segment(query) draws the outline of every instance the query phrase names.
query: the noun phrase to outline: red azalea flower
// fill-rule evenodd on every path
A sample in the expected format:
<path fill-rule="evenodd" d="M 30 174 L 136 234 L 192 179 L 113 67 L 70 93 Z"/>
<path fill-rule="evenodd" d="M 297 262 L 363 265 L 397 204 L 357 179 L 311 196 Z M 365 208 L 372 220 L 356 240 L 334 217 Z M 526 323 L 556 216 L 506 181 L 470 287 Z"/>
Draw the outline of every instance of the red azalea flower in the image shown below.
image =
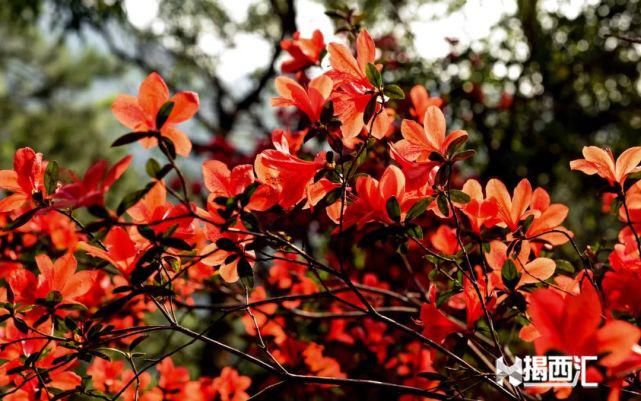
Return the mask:
<path fill-rule="evenodd" d="M 176 125 L 191 119 L 199 108 L 199 102 L 198 93 L 187 91 L 179 92 L 171 97 L 165 81 L 155 72 L 148 75 L 140 86 L 137 97 L 123 94 L 118 96 L 112 106 L 112 111 L 119 122 L 134 132 L 159 131 L 161 135 L 170 139 L 175 146 L 177 153 L 184 156 L 189 155 L 192 145 L 186 134 L 178 129 Z M 167 102 L 173 102 L 173 107 L 162 127 L 156 127 L 157 117 L 160 110 Z M 156 145 L 157 141 L 155 138 L 144 138 L 139 141 L 148 148 Z"/>
<path fill-rule="evenodd" d="M 43 154 L 34 152 L 30 147 L 18 149 L 16 152 L 13 160 L 14 170 L 0 170 L 0 188 L 10 192 L 12 194 L 0 200 L 0 212 L 7 212 L 19 209 L 35 200 L 44 200 L 48 195 L 44 186 L 44 178 L 47 162 L 43 160 Z"/>

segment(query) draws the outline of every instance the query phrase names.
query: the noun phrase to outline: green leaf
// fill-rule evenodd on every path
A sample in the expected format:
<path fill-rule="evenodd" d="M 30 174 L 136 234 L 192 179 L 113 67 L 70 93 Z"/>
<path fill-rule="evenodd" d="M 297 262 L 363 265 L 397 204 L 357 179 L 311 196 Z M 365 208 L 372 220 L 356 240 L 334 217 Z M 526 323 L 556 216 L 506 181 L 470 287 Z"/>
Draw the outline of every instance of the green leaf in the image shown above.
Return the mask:
<path fill-rule="evenodd" d="M 380 72 L 374 64 L 370 63 L 368 63 L 366 67 L 366 75 L 370 83 L 376 87 L 376 88 L 380 88 L 382 85 L 382 77 Z"/>
<path fill-rule="evenodd" d="M 235 260 L 239 258 L 239 255 L 237 254 L 232 254 L 228 256 L 227 256 L 224 261 L 224 264 L 230 264 L 234 262 Z"/>
<path fill-rule="evenodd" d="M 508 255 L 508 257 L 512 256 L 516 257 L 520 254 L 522 246 L 522 242 L 519 238 L 510 242 L 506 250 L 506 255 Z"/>
<path fill-rule="evenodd" d="M 456 153 L 452 158 L 453 161 L 461 161 L 466 160 L 470 158 L 476 154 L 475 150 L 470 149 L 460 152 Z"/>
<path fill-rule="evenodd" d="M 173 237 L 170 237 L 166 238 L 161 238 L 160 241 L 162 245 L 180 250 L 186 251 L 190 251 L 194 248 L 191 245 L 184 240 L 179 238 Z"/>
<path fill-rule="evenodd" d="M 156 128 L 157 130 L 161 130 L 161 129 L 169 117 L 174 107 L 174 102 L 170 101 L 168 101 L 160 108 L 156 116 Z"/>
<path fill-rule="evenodd" d="M 413 205 L 409 210 L 406 216 L 406 221 L 409 221 L 422 215 L 425 211 L 433 199 L 433 198 L 429 197 L 420 200 Z"/>
<path fill-rule="evenodd" d="M 36 299 L 36 303 L 48 307 L 53 307 L 57 305 L 61 302 L 62 302 L 63 298 L 62 294 L 58 291 L 56 290 L 52 290 L 47 294 L 45 298 L 40 298 Z"/>
<path fill-rule="evenodd" d="M 71 331 L 75 331 L 77 328 L 77 324 L 74 320 L 69 317 L 67 317 L 64 319 L 65 327 Z"/>
<path fill-rule="evenodd" d="M 112 224 L 111 220 L 105 219 L 107 220 L 100 220 L 92 222 L 89 223 L 85 225 L 85 231 L 89 232 L 90 233 L 94 233 L 102 229 L 108 229 Z"/>
<path fill-rule="evenodd" d="M 107 354 L 97 351 L 93 350 L 89 352 L 92 354 L 90 355 L 92 355 L 107 361 L 111 361 L 111 359 Z"/>
<path fill-rule="evenodd" d="M 575 269 L 571 262 L 568 261 L 563 259 L 558 259 L 556 260 L 555 261 L 557 270 L 572 274 L 575 272 Z"/>
<path fill-rule="evenodd" d="M 444 194 L 439 194 L 437 198 L 437 205 L 440 212 L 446 217 L 449 213 L 449 208 L 447 199 Z"/>
<path fill-rule="evenodd" d="M 351 168 L 355 168 L 359 167 L 368 160 L 369 152 L 367 148 L 367 146 L 363 151 L 359 152 L 358 156 L 353 162 L 354 166 Z"/>
<path fill-rule="evenodd" d="M 522 221 L 521 225 L 522 225 L 524 232 L 527 231 L 533 222 L 534 218 L 534 215 L 529 215 L 526 219 Z"/>
<path fill-rule="evenodd" d="M 406 254 L 408 251 L 408 242 L 406 241 L 399 243 L 397 250 L 400 254 Z M 422 230 L 421 233 L 422 235 Z"/>
<path fill-rule="evenodd" d="M 143 189 L 130 193 L 123 198 L 117 208 L 117 215 L 120 216 L 126 212 L 130 208 L 140 201 L 154 186 L 156 184 L 152 182 L 146 185 Z"/>
<path fill-rule="evenodd" d="M 104 318 L 112 315 L 121 311 L 126 304 L 133 298 L 138 294 L 134 292 L 132 292 L 124 296 L 113 300 L 102 306 L 97 310 L 93 316 L 96 318 Z"/>
<path fill-rule="evenodd" d="M 156 241 L 156 234 L 152 228 L 150 226 L 146 225 L 139 225 L 136 227 L 138 232 L 145 238 L 151 241 L 152 242 Z"/>
<path fill-rule="evenodd" d="M 330 164 L 335 162 L 335 155 L 333 151 L 328 151 L 325 156 L 326 158 L 326 162 Z"/>
<path fill-rule="evenodd" d="M 391 99 L 404 99 L 405 97 L 404 91 L 399 86 L 394 84 L 389 84 L 391 85 L 386 85 L 383 92 L 385 96 L 386 96 Z"/>
<path fill-rule="evenodd" d="M 132 290 L 132 287 L 128 286 L 118 286 L 120 287 L 116 287 L 112 292 L 114 294 L 119 294 L 129 292 Z"/>
<path fill-rule="evenodd" d="M 376 111 L 377 101 L 377 96 L 372 96 L 365 108 L 363 116 L 363 123 L 368 124 L 374 115 Z"/>
<path fill-rule="evenodd" d="M 173 168 L 174 167 L 170 164 L 172 163 L 167 163 L 161 168 L 155 176 L 154 178 L 158 180 L 160 180 L 166 176 Z"/>
<path fill-rule="evenodd" d="M 142 335 L 137 337 L 130 343 L 129 348 L 129 352 L 134 351 L 137 346 L 149 337 L 148 335 Z"/>
<path fill-rule="evenodd" d="M 8 375 L 14 375 L 29 369 L 29 367 L 25 365 L 20 365 L 13 368 L 7 370 L 6 373 Z"/>
<path fill-rule="evenodd" d="M 43 355 L 43 353 L 41 352 L 37 352 L 30 354 L 25 360 L 24 365 L 27 366 L 33 366 L 35 362 L 37 362 Z M 34 324 L 34 326 L 38 326 L 36 325 Z"/>
<path fill-rule="evenodd" d="M 176 151 L 175 146 L 171 139 L 167 138 L 169 137 L 161 136 L 159 142 L 159 147 L 163 153 L 164 154 L 170 159 L 172 160 L 176 158 Z"/>
<path fill-rule="evenodd" d="M 157 134 L 154 132 L 132 132 L 122 136 L 112 143 L 111 147 L 115 147 L 122 146 L 127 144 L 132 143 L 144 138 L 155 136 Z"/>
<path fill-rule="evenodd" d="M 427 379 L 431 381 L 444 381 L 448 378 L 444 376 L 437 372 L 434 372 L 427 371 L 423 372 L 420 372 L 416 375 Z"/>
<path fill-rule="evenodd" d="M 15 327 L 21 332 L 26 334 L 29 330 L 29 326 L 27 325 L 25 321 L 18 317 L 14 317 L 14 319 L 13 319 Z M 38 354 L 40 353 L 36 353 L 34 354 Z"/>
<path fill-rule="evenodd" d="M 448 146 L 447 151 L 448 154 L 454 151 L 467 141 L 468 137 L 466 136 L 460 136 L 452 141 Z"/>
<path fill-rule="evenodd" d="M 339 11 L 328 10 L 323 13 L 330 18 L 335 19 L 345 19 L 345 16 L 338 12 Z"/>
<path fill-rule="evenodd" d="M 461 203 L 464 204 L 470 202 L 471 198 L 468 194 L 460 190 L 450 190 L 450 197 L 453 202 Z"/>
<path fill-rule="evenodd" d="M 254 182 L 246 187 L 244 190 L 238 197 L 242 207 L 244 207 L 248 205 L 251 199 L 251 198 L 260 185 L 260 183 L 258 182 Z"/>
<path fill-rule="evenodd" d="M 445 186 L 449 180 L 451 172 L 451 167 L 450 163 L 445 163 L 438 169 L 437 174 L 435 180 L 435 184 L 439 186 Z"/>
<path fill-rule="evenodd" d="M 514 262 L 509 258 L 504 264 L 502 268 L 501 273 L 502 280 L 506 287 L 513 290 L 518 283 L 520 279 L 521 275 L 518 271 Z"/>
<path fill-rule="evenodd" d="M 124 212 L 136 204 L 144 195 L 141 191 L 136 191 L 129 194 L 124 197 L 120 203 L 117 208 L 117 214 L 120 215 L 124 214 Z"/>
<path fill-rule="evenodd" d="M 59 177 L 59 167 L 57 161 L 49 161 L 46 168 L 44 182 L 45 180 L 45 187 L 47 194 L 52 194 L 55 192 L 57 184 Z"/>
<path fill-rule="evenodd" d="M 104 206 L 99 205 L 95 204 L 96 205 L 91 205 L 87 207 L 87 211 L 93 216 L 101 218 L 106 219 L 110 217 L 109 213 Z"/>
<path fill-rule="evenodd" d="M 216 247 L 219 249 L 226 251 L 234 251 L 238 250 L 236 243 L 232 240 L 228 238 L 219 238 L 216 242 Z"/>
<path fill-rule="evenodd" d="M 456 287 L 439 293 L 438 293 L 436 301 L 436 305 L 437 307 L 441 307 L 448 299 L 454 295 L 455 295 L 460 292 L 460 288 Z"/>
<path fill-rule="evenodd" d="M 176 230 L 178 229 L 179 225 L 177 224 L 172 224 L 167 230 L 162 233 L 162 237 L 167 238 L 172 237 Z"/>
<path fill-rule="evenodd" d="M 258 220 L 256 216 L 250 212 L 242 211 L 241 214 L 241 221 L 246 228 L 250 231 L 256 231 L 260 230 L 260 225 Z"/>
<path fill-rule="evenodd" d="M 423 232 L 422 227 L 416 224 L 410 224 L 407 229 L 407 234 L 411 237 L 419 240 L 423 238 Z"/>
<path fill-rule="evenodd" d="M 401 214 L 400 205 L 398 201 L 394 195 L 387 200 L 386 205 L 387 214 L 393 221 L 398 222 L 400 221 Z"/>
<path fill-rule="evenodd" d="M 445 162 L 446 160 L 439 152 L 433 151 L 428 155 L 429 160 L 441 163 Z"/>
<path fill-rule="evenodd" d="M 180 263 L 180 259 L 176 257 L 166 256 L 162 258 L 170 267 L 171 267 L 172 271 L 176 272 L 180 269 L 181 265 Z"/>
<path fill-rule="evenodd" d="M 224 196 L 218 196 L 220 197 L 215 197 L 213 201 L 217 204 L 222 206 L 226 206 L 229 204 L 229 200 L 232 198 L 222 197 Z"/>
<path fill-rule="evenodd" d="M 333 119 L 334 115 L 334 106 L 332 101 L 327 101 L 329 102 L 326 102 L 321 112 L 321 122 L 326 123 L 330 122 Z"/>
<path fill-rule="evenodd" d="M 147 162 L 145 167 L 146 169 L 147 174 L 152 178 L 156 178 L 157 174 L 161 171 L 161 166 L 159 162 L 153 158 L 150 158 Z"/>
<path fill-rule="evenodd" d="M 238 262 L 238 272 L 241 284 L 248 290 L 253 289 L 254 285 L 254 275 L 253 270 L 251 266 L 247 260 L 244 258 Z"/>
<path fill-rule="evenodd" d="M 62 294 L 58 291 L 57 290 L 53 290 L 48 293 L 45 299 L 48 303 L 49 302 L 56 304 L 60 303 L 63 299 L 63 298 Z"/>
<path fill-rule="evenodd" d="M 4 227 L 3 228 L 4 231 L 12 230 L 22 226 L 23 225 L 30 221 L 31 219 L 41 208 L 38 207 L 30 210 L 21 215 L 15 219 L 10 223 Z"/>
<path fill-rule="evenodd" d="M 161 247 L 152 247 L 141 256 L 131 274 L 131 282 L 134 286 L 139 285 L 146 281 L 151 275 L 157 271 L 160 265 L 157 260 L 158 256 L 164 251 Z"/>
<path fill-rule="evenodd" d="M 327 194 L 323 200 L 324 204 L 329 205 L 333 204 L 334 203 L 340 199 L 342 192 L 342 188 L 336 188 L 327 193 Z"/>
<path fill-rule="evenodd" d="M 155 179 L 160 180 L 166 176 L 173 168 L 170 162 L 161 167 L 160 163 L 156 160 L 151 157 L 147 162 L 145 168 L 148 176 Z M 166 149 L 167 146 L 164 142 L 162 146 Z"/>

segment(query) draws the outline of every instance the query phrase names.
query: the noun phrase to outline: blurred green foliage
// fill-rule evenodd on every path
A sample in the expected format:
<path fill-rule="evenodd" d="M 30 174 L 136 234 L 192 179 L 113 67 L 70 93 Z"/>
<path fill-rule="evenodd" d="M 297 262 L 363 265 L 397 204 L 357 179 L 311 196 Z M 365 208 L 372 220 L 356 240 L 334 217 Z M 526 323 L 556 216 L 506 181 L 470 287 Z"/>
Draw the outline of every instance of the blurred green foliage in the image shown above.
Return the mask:
<path fill-rule="evenodd" d="M 601 184 L 597 179 L 570 172 L 569 161 L 579 157 L 583 146 L 591 144 L 611 147 L 617 154 L 628 147 L 638 145 L 641 122 L 640 48 L 636 42 L 641 34 L 641 3 L 635 0 L 604 0 L 593 6 L 587 6 L 574 18 L 568 18 L 559 12 L 544 12 L 539 1 L 519 0 L 516 15 L 505 18 L 494 30 L 500 33 L 483 42 L 482 51 L 463 49 L 432 65 L 427 79 L 438 92 L 445 93 L 456 121 L 470 131 L 485 155 L 480 162 L 484 178 L 498 176 L 512 185 L 525 176 L 535 183 L 551 189 L 553 200 L 570 204 L 572 211 L 570 225 L 578 234 L 578 241 L 585 244 L 600 224 L 602 233 L 613 224 L 599 212 L 598 190 Z"/>
<path fill-rule="evenodd" d="M 73 48 L 67 44 L 65 31 L 48 32 L 40 26 L 34 14 L 40 7 L 37 2 L 23 2 L 24 9 L 18 11 L 19 2 L 9 2 L 0 7 L 0 35 L 3 39 L 0 48 L 0 114 L 4 118 L 0 130 L 0 159 L 4 165 L 11 160 L 16 148 L 24 146 L 36 147 L 50 158 L 64 161 L 67 167 L 81 172 L 90 162 L 100 158 L 114 158 L 118 153 L 104 151 L 109 145 L 111 138 L 109 134 L 116 126 L 109 113 L 111 94 L 96 95 L 101 81 L 119 76 L 123 70 L 114 58 L 90 47 L 85 46 Z"/>

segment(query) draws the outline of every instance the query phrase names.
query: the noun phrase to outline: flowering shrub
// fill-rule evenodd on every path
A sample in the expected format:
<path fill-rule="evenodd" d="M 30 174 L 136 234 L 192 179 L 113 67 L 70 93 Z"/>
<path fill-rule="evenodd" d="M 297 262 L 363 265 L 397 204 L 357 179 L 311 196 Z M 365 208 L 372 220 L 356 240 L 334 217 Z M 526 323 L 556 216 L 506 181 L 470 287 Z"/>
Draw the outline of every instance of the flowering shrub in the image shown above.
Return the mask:
<path fill-rule="evenodd" d="M 276 83 L 272 105 L 280 109 L 283 128 L 272 132 L 273 147 L 259 150 L 252 163 L 230 166 L 216 159 L 202 163 L 202 186 L 179 169 L 180 159 L 191 154 L 191 141 L 176 125 L 193 118 L 199 107 L 198 94 L 180 91 L 172 96 L 162 78 L 153 72 L 141 84 L 137 96 L 119 95 L 111 107 L 117 120 L 131 131 L 115 141 L 114 146 L 133 144 L 158 148 L 164 160 L 147 159 L 148 183 L 108 209 L 104 196 L 130 166 L 129 155 L 110 168 L 105 161 L 95 164 L 81 177 L 30 148 L 17 149 L 12 167 L 1 171 L 0 232 L 0 387 L 4 401 L 61 399 L 239 401 L 251 399 L 404 399 L 527 399 L 581 397 L 619 399 L 638 390 L 641 357 L 639 319 L 641 315 L 641 166 L 641 146 L 625 150 L 616 160 L 611 151 L 589 145 L 570 168 L 600 178 L 607 210 L 622 222 L 617 242 L 611 247 L 580 249 L 570 228 L 564 226 L 569 207 L 552 201 L 544 188 L 534 188 L 525 178 L 512 190 L 498 178 L 482 183 L 461 173 L 460 166 L 475 153 L 466 147 L 468 133 L 447 127 L 443 101 L 420 86 L 405 89 L 384 80 L 385 60 L 377 64 L 376 43 L 365 29 L 348 28 L 353 47 L 326 41 L 317 30 L 310 39 L 298 35 L 280 44 L 290 54 Z M 505 383 L 494 376 L 494 362 L 499 356 L 510 362 L 523 353 L 599 357 L 588 365 L 585 374 L 599 389 L 559 387 L 525 388 Z M 204 375 L 180 365 L 172 358 L 193 344 L 232 356 L 222 369 Z M 219 336 L 224 323 L 240 326 L 245 343 Z M 154 338 L 182 340 L 179 346 L 149 346 Z M 559 247 L 573 249 L 573 260 L 559 259 Z M 331 67 L 313 76 L 325 57 Z"/>

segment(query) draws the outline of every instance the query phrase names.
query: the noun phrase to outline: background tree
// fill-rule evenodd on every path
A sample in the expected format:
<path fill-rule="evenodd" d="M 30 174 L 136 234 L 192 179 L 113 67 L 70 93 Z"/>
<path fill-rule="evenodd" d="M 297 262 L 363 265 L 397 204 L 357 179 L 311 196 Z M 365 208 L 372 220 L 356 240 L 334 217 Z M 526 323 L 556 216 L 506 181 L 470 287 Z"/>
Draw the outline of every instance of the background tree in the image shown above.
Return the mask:
<path fill-rule="evenodd" d="M 56 139 L 73 133 L 67 128 L 80 118 L 87 131 L 76 138 L 90 149 L 101 143 L 93 138 L 113 137 L 112 125 L 100 125 L 111 86 L 97 83 L 125 69 L 146 73 L 155 69 L 167 76 L 170 87 L 189 87 L 207 95 L 197 119 L 200 126 L 194 148 L 209 157 L 225 158 L 225 139 L 242 142 L 248 150 L 264 140 L 275 124 L 265 112 L 281 50 L 278 42 L 296 32 L 297 1 L 289 0 L 258 1 L 248 6 L 247 20 L 237 21 L 217 1 L 159 1 L 156 26 L 138 28 L 129 21 L 123 1 L 40 0 L 27 2 L 10 0 L 1 6 L 5 43 L 1 49 L 11 54 L 2 58 L 5 80 L 2 110 L 9 123 L 3 127 L 3 135 L 20 144 L 39 131 L 47 147 L 66 159 Z M 598 222 L 581 216 L 598 207 L 597 199 L 575 199 L 589 181 L 564 174 L 568 154 L 575 154 L 586 142 L 614 143 L 621 148 L 634 144 L 641 126 L 639 84 L 639 50 L 631 40 L 641 29 L 639 1 L 604 0 L 590 3 L 570 18 L 563 11 L 569 2 L 559 1 L 556 8 L 545 7 L 540 1 L 517 1 L 514 13 L 499 21 L 490 37 L 468 48 L 453 41 L 451 55 L 431 62 L 410 57 L 411 63 L 398 62 L 391 74 L 408 89 L 415 83 L 426 84 L 428 89 L 446 99 L 454 124 L 467 126 L 482 152 L 480 166 L 483 178 L 507 171 L 510 184 L 523 177 L 548 185 L 560 200 L 578 204 L 570 220 L 589 230 L 595 230 Z M 415 55 L 415 41 L 430 38 L 415 38 L 410 23 L 425 16 L 406 12 L 428 1 L 407 1 L 393 2 L 365 0 L 348 3 L 360 20 L 373 28 L 393 53 Z M 270 59 L 265 65 L 258 65 L 243 85 L 232 85 L 220 79 L 221 60 L 207 52 L 207 45 L 230 46 L 242 34 L 257 34 L 271 42 Z M 442 1 L 450 12 L 457 12 L 466 2 Z M 19 115 L 25 103 L 34 104 L 29 119 Z M 328 9 L 339 9 L 345 2 L 325 1 Z M 509 158 L 495 157 L 509 150 L 519 156 Z M 68 102 L 49 101 L 66 95 Z M 3 157 L 8 158 L 10 149 L 4 149 Z M 90 150 L 83 157 L 96 155 Z"/>

